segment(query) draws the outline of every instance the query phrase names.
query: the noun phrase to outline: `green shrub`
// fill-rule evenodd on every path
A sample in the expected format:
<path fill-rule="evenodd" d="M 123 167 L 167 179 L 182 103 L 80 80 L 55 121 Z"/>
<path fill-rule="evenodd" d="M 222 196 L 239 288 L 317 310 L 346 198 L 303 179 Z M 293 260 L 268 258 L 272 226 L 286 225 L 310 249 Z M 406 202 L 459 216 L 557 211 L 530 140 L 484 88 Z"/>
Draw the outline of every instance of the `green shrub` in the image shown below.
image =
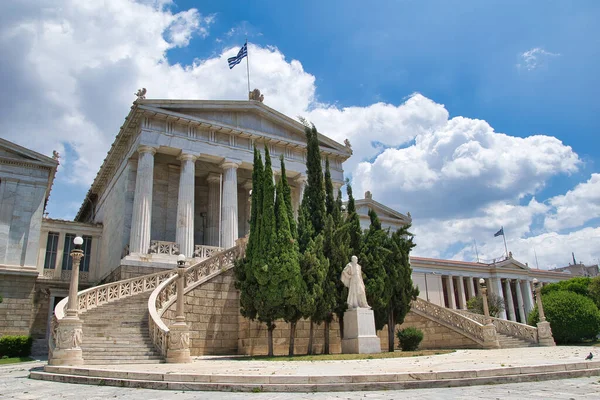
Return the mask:
<path fill-rule="evenodd" d="M 549 284 L 545 286 L 541 290 L 542 294 L 545 295 L 555 291 L 568 291 L 573 292 L 590 298 L 589 290 L 589 286 L 592 278 L 586 277 L 576 277 L 571 279 L 554 283 Z"/>
<path fill-rule="evenodd" d="M 595 302 L 596 306 L 600 309 L 600 276 L 597 276 L 592 279 L 591 278 L 590 284 L 588 288 L 589 292 L 589 297 Z"/>
<path fill-rule="evenodd" d="M 420 329 L 413 327 L 407 327 L 407 328 L 397 331 L 397 336 L 399 340 L 400 348 L 404 351 L 414 351 L 418 349 L 419 345 L 423 338 L 423 333 Z"/>
<path fill-rule="evenodd" d="M 585 339 L 594 339 L 600 331 L 600 312 L 592 300 L 584 296 L 571 291 L 561 290 L 563 291 L 554 291 L 542 296 L 545 316 L 551 327 L 556 344 L 575 343 L 579 342 Z M 537 305 L 529 315 L 528 322 L 530 325 L 535 326 L 539 320 Z"/>
<path fill-rule="evenodd" d="M 6 356 L 9 357 L 26 357 L 30 355 L 33 341 L 32 337 L 28 336 L 2 336 L 0 339 L 0 357 Z"/>
<path fill-rule="evenodd" d="M 487 295 L 488 300 L 488 304 L 490 316 L 498 318 L 501 312 L 505 309 L 504 300 L 496 294 L 492 293 Z M 483 300 L 481 296 L 477 296 L 472 298 L 468 300 L 467 305 L 467 309 L 471 312 L 483 315 L 484 313 L 483 304 Z"/>

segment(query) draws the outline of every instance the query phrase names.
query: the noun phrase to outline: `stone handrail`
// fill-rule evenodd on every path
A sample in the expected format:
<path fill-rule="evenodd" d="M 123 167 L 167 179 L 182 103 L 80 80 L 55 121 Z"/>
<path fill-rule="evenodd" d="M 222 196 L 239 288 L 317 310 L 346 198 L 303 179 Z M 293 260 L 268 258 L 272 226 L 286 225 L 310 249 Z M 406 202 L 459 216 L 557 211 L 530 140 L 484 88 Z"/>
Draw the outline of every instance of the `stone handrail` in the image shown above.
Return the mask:
<path fill-rule="evenodd" d="M 177 299 L 177 280 L 178 276 L 174 275 L 157 287 L 153 292 L 148 300 L 149 320 L 149 334 L 156 350 L 166 357 L 168 348 L 169 328 L 162 320 L 162 316 L 167 310 Z M 200 284 L 225 271 L 233 268 L 234 262 L 237 258 L 244 257 L 246 241 L 241 239 L 236 246 L 216 254 L 186 269 L 184 275 L 184 294 L 192 290 Z"/>
<path fill-rule="evenodd" d="M 454 328 L 477 342 L 483 345 L 485 337 L 484 334 L 483 324 L 477 321 L 464 316 L 450 309 L 436 305 L 419 298 L 418 298 L 411 303 L 411 311 L 424 315 L 432 317 L 437 321 Z"/>
<path fill-rule="evenodd" d="M 204 259 L 209 258 L 216 254 L 224 250 L 225 249 L 215 246 L 195 245 L 193 257 L 195 258 L 199 258 Z"/>
<path fill-rule="evenodd" d="M 167 270 L 156 273 L 128 279 L 97 286 L 78 292 L 78 312 L 82 313 L 102 305 L 127 297 L 154 290 L 164 281 L 174 274 L 175 270 Z M 59 322 L 64 317 L 68 301 L 68 296 L 58 303 L 53 314 Z"/>
<path fill-rule="evenodd" d="M 513 321 L 490 317 L 491 320 L 498 333 L 514 337 L 533 343 L 538 343 L 538 331 L 536 327 L 531 326 Z M 484 315 L 478 314 L 463 310 L 454 310 L 457 312 L 481 323 L 484 323 L 485 317 Z"/>

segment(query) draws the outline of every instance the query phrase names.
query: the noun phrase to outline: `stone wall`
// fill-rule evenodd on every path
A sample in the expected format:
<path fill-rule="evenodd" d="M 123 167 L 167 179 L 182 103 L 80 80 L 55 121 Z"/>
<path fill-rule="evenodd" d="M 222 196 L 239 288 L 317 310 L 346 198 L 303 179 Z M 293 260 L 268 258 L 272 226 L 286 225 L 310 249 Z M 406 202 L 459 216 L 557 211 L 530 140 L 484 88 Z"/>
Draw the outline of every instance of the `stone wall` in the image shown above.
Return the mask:
<path fill-rule="evenodd" d="M 34 298 L 36 277 L 10 274 L 0 274 L 0 294 L 3 298 L 3 302 L 0 305 L 0 335 L 29 335 L 34 318 Z"/>
<path fill-rule="evenodd" d="M 420 345 L 419 349 L 452 349 L 467 348 L 474 349 L 483 348 L 478 343 L 469 338 L 462 335 L 451 329 L 446 327 L 435 321 L 424 317 L 410 311 L 405 318 L 405 322 L 396 329 L 403 329 L 410 326 L 418 328 L 422 330 L 424 334 L 424 338 Z M 385 331 L 387 337 L 387 328 Z M 386 349 L 387 347 L 387 340 L 386 343 Z"/>
<path fill-rule="evenodd" d="M 233 269 L 221 274 L 196 288 L 185 296 L 185 305 L 186 321 L 190 327 L 190 351 L 192 356 L 227 354 L 237 354 L 239 325 L 239 295 L 234 286 L 234 280 Z M 175 303 L 163 314 L 163 321 L 169 326 L 175 321 Z"/>

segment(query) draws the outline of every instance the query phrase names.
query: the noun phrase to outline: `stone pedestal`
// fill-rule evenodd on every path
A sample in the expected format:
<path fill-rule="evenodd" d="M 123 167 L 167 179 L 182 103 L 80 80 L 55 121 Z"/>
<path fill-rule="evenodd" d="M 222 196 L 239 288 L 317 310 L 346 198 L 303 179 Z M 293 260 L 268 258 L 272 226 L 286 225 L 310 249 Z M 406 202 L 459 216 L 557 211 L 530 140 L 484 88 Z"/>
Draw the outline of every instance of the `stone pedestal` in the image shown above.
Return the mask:
<path fill-rule="evenodd" d="M 494 325 L 490 323 L 483 326 L 484 348 L 489 349 L 496 349 L 500 348 L 499 342 L 497 338 L 496 329 Z"/>
<path fill-rule="evenodd" d="M 541 346 L 556 346 L 552 333 L 550 325 L 548 321 L 537 322 L 538 334 L 538 344 Z"/>
<path fill-rule="evenodd" d="M 84 364 L 82 352 L 80 345 L 82 341 L 82 321 L 77 317 L 65 317 L 60 322 L 54 331 L 52 340 L 55 342 L 49 345 L 53 348 L 48 363 L 50 365 L 55 365 L 76 366 Z"/>
<path fill-rule="evenodd" d="M 342 341 L 342 354 L 357 354 L 380 353 L 381 349 L 380 339 L 376 335 L 375 324 L 373 310 L 366 308 L 358 308 L 344 312 L 344 338 Z"/>
<path fill-rule="evenodd" d="M 191 361 L 189 345 L 190 343 L 190 338 L 189 329 L 186 323 L 175 323 L 169 327 L 168 344 L 166 363 L 190 363 Z"/>

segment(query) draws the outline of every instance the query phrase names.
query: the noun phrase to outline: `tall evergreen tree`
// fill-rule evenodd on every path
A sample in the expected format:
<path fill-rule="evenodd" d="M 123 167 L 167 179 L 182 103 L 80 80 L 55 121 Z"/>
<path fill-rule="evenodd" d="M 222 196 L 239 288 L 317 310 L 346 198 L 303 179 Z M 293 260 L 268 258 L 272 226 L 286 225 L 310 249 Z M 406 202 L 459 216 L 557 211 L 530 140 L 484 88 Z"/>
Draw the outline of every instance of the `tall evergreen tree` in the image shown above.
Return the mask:
<path fill-rule="evenodd" d="M 259 289 L 258 283 L 255 277 L 254 269 L 256 265 L 260 265 L 259 259 L 261 255 L 259 254 L 260 228 L 260 223 L 262 212 L 262 191 L 263 165 L 260 153 L 254 146 L 254 158 L 252 180 L 252 189 L 250 227 L 250 232 L 245 257 L 236 261 L 234 271 L 236 278 L 235 287 L 240 291 L 240 311 L 241 315 L 252 320 L 256 319 L 256 309 L 255 302 L 257 293 Z"/>
<path fill-rule="evenodd" d="M 324 178 L 325 182 L 325 197 L 326 215 L 333 215 L 335 203 L 333 183 L 331 178 L 329 158 L 327 156 L 325 167 L 325 174 Z"/>
<path fill-rule="evenodd" d="M 362 231 L 360 223 L 360 218 L 356 211 L 355 202 L 353 195 L 352 187 L 349 181 L 350 180 L 346 180 L 346 184 L 348 199 L 347 214 L 346 221 L 346 225 L 350 239 L 350 247 L 353 254 L 357 256 L 360 252 L 362 247 Z"/>
<path fill-rule="evenodd" d="M 413 240 L 413 235 L 409 231 L 411 225 L 407 225 L 393 233 L 389 239 L 387 247 L 389 251 L 389 256 L 385 266 L 387 272 L 386 291 L 390 297 L 388 304 L 387 311 L 388 341 L 388 351 L 393 352 L 394 348 L 395 327 L 403 323 L 406 315 L 410 309 L 411 302 L 416 299 L 419 293 L 419 289 L 415 287 L 412 281 L 412 271 L 409 259 L 411 249 L 415 247 Z"/>
<path fill-rule="evenodd" d="M 306 203 L 306 206 L 309 211 L 310 220 L 314 231 L 314 237 L 323 231 L 325 223 L 325 196 L 323 178 L 323 172 L 318 137 L 318 133 L 314 124 L 310 128 L 305 126 L 305 131 L 307 139 L 307 160 L 306 164 L 307 170 L 307 186 L 304 192 L 304 197 L 301 203 Z"/>
<path fill-rule="evenodd" d="M 284 197 L 288 214 L 288 218 L 293 239 L 297 239 L 298 233 L 296 221 L 294 215 L 292 204 L 291 195 L 291 189 L 287 180 L 284 158 L 283 155 L 280 156 L 281 170 L 282 190 Z"/>
<path fill-rule="evenodd" d="M 359 257 L 359 261 L 362 266 L 362 270 L 365 276 L 364 281 L 367 300 L 374 312 L 375 318 L 376 329 L 381 330 L 386 322 L 387 314 L 386 312 L 390 297 L 390 287 L 386 285 L 387 275 L 385 265 L 390 252 L 387 248 L 387 244 L 388 238 L 387 231 L 382 229 L 379 219 L 375 211 L 370 210 L 369 215 L 371 222 L 369 229 L 365 232 L 361 255 Z"/>

